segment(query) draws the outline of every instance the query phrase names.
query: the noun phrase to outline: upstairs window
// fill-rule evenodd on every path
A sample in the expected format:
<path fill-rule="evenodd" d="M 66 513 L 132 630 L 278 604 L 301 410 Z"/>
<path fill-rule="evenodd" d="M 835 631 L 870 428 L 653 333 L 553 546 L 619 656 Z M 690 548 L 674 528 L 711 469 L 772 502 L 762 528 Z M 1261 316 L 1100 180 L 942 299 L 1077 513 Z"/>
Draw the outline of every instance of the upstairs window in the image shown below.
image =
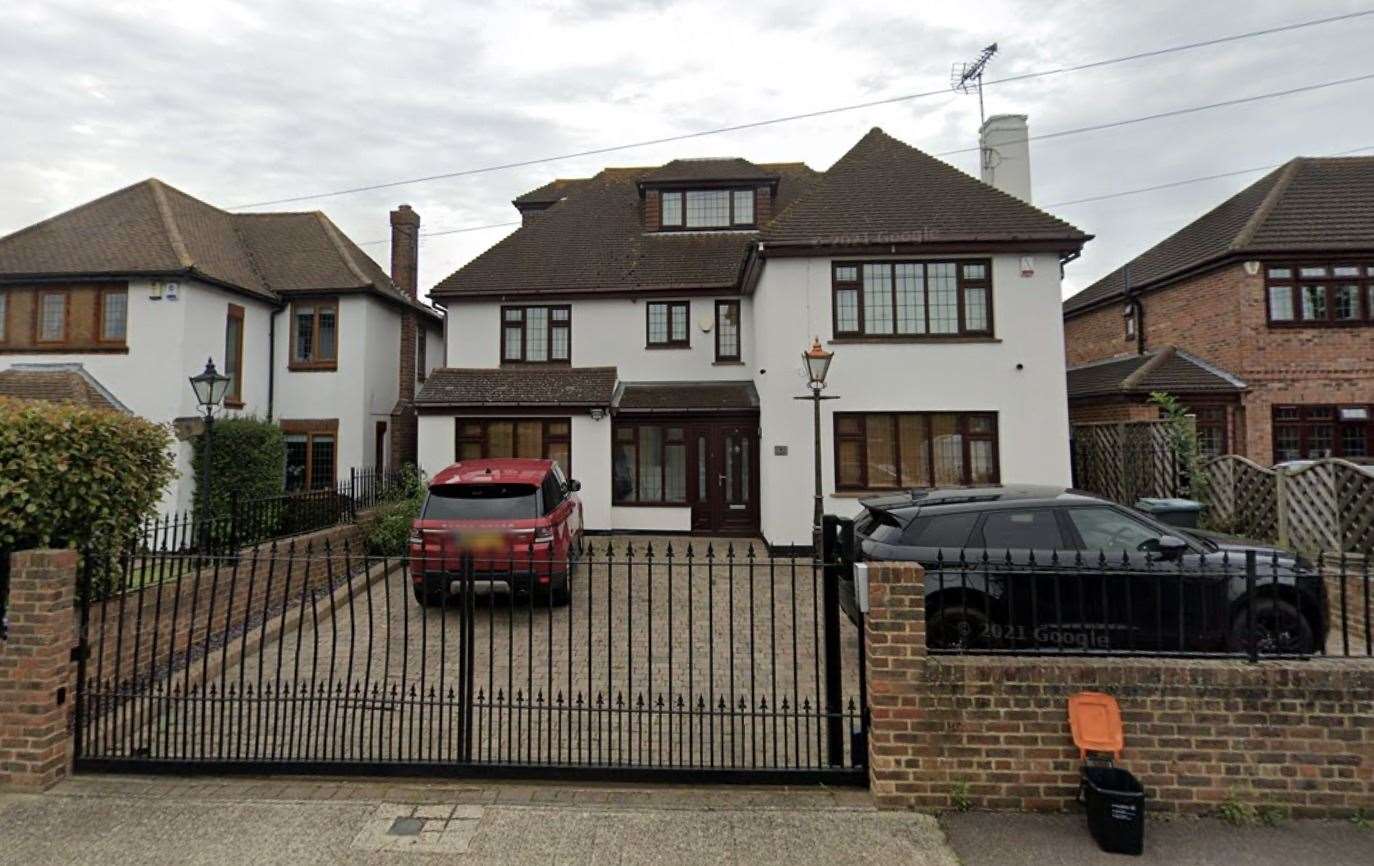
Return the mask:
<path fill-rule="evenodd" d="M 741 360 L 740 316 L 740 303 L 735 300 L 718 300 L 716 304 L 716 362 L 737 362 Z"/>
<path fill-rule="evenodd" d="M 832 269 L 833 301 L 833 327 L 835 336 L 886 339 L 925 337 L 992 336 L 991 262 L 981 261 L 836 262 Z"/>
<path fill-rule="evenodd" d="M 680 229 L 745 228 L 755 226 L 754 189 L 712 189 L 663 191 L 660 195 L 660 226 L 666 230 Z"/>
<path fill-rule="evenodd" d="M 314 300 L 293 302 L 291 339 L 292 343 L 290 368 L 295 369 L 310 369 L 333 370 L 337 365 L 337 300 Z"/>
<path fill-rule="evenodd" d="M 502 308 L 501 353 L 502 363 L 569 363 L 571 318 L 570 305 L 553 306 L 508 306 Z"/>
<path fill-rule="evenodd" d="M 689 317 L 689 301 L 673 301 L 671 302 L 650 302 L 646 304 L 646 343 L 649 348 L 688 348 L 690 344 L 688 323 Z"/>
<path fill-rule="evenodd" d="M 225 375 L 230 379 L 224 402 L 231 406 L 241 406 L 243 402 L 243 367 L 244 307 L 234 304 L 228 304 L 226 319 Z"/>
<path fill-rule="evenodd" d="M 1374 265 L 1350 263 L 1314 264 L 1270 263 L 1265 266 L 1267 319 L 1271 325 L 1289 325 L 1309 327 L 1332 326 L 1359 326 L 1374 323 Z"/>

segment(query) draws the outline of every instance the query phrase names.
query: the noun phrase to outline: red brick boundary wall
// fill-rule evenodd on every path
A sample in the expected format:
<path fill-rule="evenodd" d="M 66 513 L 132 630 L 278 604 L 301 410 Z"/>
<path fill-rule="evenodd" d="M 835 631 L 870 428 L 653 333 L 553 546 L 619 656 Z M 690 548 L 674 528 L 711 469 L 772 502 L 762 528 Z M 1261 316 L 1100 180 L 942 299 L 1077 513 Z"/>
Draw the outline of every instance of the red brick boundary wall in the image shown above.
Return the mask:
<path fill-rule="evenodd" d="M 0 785 L 42 790 L 65 778 L 70 768 L 72 744 L 67 725 L 68 708 L 74 700 L 68 678 L 69 663 L 76 636 L 72 613 L 77 555 L 74 551 L 28 551 L 12 555 L 8 604 L 9 638 L 0 642 Z"/>
<path fill-rule="evenodd" d="M 945 809 L 959 799 L 976 808 L 1046 811 L 1072 808 L 1076 797 L 1079 760 L 1067 727 L 1066 697 L 1084 689 L 1113 694 L 1122 707 L 1126 744 L 1121 763 L 1145 783 L 1151 811 L 1209 813 L 1226 801 L 1283 808 L 1298 817 L 1339 817 L 1374 808 L 1374 660 L 1291 662 L 1186 661 L 1163 659 L 1069 659 L 927 656 L 925 644 L 923 573 L 917 565 L 894 564 L 870 567 L 871 608 L 866 629 L 871 714 L 870 769 L 873 796 L 883 808 Z"/>

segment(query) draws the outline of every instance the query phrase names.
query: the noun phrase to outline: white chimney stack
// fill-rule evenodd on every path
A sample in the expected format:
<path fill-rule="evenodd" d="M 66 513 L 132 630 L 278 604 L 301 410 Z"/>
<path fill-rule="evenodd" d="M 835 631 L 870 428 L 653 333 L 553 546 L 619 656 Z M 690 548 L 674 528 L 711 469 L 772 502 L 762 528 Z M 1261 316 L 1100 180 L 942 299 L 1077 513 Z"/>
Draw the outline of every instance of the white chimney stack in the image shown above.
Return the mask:
<path fill-rule="evenodd" d="M 1027 203 L 1032 202 L 1027 119 L 1027 115 L 994 115 L 986 120 L 980 129 L 981 175 L 982 181 Z"/>

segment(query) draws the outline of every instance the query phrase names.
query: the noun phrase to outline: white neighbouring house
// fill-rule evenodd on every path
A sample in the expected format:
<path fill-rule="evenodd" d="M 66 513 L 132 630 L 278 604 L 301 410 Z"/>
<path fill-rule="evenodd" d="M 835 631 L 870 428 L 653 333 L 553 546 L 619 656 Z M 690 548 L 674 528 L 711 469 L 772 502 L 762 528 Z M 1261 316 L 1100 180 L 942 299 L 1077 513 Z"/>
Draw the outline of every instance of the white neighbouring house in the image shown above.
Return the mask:
<path fill-rule="evenodd" d="M 190 436 L 199 430 L 199 411 L 187 378 L 202 371 L 208 358 L 233 379 L 222 415 L 250 414 L 279 421 L 287 436 L 286 481 L 289 489 L 332 487 L 354 468 L 398 465 L 414 459 L 414 418 L 410 403 L 417 385 L 443 358 L 441 315 L 415 298 L 419 218 L 406 205 L 391 214 L 393 279 L 322 213 L 228 213 L 151 178 L 0 238 L 0 394 L 63 401 L 82 380 L 94 382 L 127 410 L 157 422 L 176 422 L 178 478 L 163 495 L 162 512 L 191 507 Z"/>
<path fill-rule="evenodd" d="M 798 163 L 757 164 L 741 159 L 678 160 L 653 168 L 609 168 L 587 179 L 557 180 L 516 199 L 523 226 L 437 285 L 430 296 L 446 310 L 447 367 L 434 371 L 418 395 L 420 465 L 429 474 L 462 457 L 549 456 L 579 480 L 589 529 L 758 535 L 775 548 L 810 544 L 813 494 L 813 421 L 801 355 L 815 336 L 834 353 L 822 412 L 822 465 L 826 512 L 853 513 L 861 496 L 904 488 L 1020 482 L 1068 485 L 1070 472 L 1060 309 L 1062 263 L 1076 257 L 1089 235 L 1027 204 L 1030 185 L 1024 116 L 990 118 L 983 131 L 994 188 L 874 128 L 825 173 Z"/>

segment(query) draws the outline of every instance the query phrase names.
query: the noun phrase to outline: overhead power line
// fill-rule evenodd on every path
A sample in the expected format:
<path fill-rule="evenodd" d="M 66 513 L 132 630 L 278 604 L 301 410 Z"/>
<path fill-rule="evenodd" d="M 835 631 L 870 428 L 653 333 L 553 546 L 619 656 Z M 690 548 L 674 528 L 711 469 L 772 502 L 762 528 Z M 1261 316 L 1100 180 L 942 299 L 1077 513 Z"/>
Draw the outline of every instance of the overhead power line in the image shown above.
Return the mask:
<path fill-rule="evenodd" d="M 1214 109 L 1239 105 L 1370 80 L 1374 80 L 1374 72 L 1361 75 L 1308 85 L 1180 109 L 1123 119 L 1104 123 L 1033 135 L 1006 143 L 1012 144 L 1049 139 L 1108 129 L 1155 120 L 1185 115 Z M 939 152 L 932 155 L 940 157 L 980 151 L 981 146 L 972 146 Z"/>
<path fill-rule="evenodd" d="M 902 95 L 727 126 L 550 156 L 351 187 L 329 191 L 236 205 L 229 209 L 261 207 L 346 195 L 482 174 L 711 136 L 927 98 L 947 93 L 946 87 L 936 90 Z M 1084 63 L 1010 76 L 983 82 L 984 86 L 1004 84 L 1092 69 L 1263 36 L 1276 34 L 1374 15 L 1374 8 L 1355 12 L 1261 29 Z"/>
<path fill-rule="evenodd" d="M 480 231 L 521 225 L 521 221 L 509 221 L 499 223 L 440 230 L 429 232 L 422 232 L 417 236 L 425 238 Z M 357 245 L 362 246 L 390 243 L 390 238 L 357 242 Z"/>

